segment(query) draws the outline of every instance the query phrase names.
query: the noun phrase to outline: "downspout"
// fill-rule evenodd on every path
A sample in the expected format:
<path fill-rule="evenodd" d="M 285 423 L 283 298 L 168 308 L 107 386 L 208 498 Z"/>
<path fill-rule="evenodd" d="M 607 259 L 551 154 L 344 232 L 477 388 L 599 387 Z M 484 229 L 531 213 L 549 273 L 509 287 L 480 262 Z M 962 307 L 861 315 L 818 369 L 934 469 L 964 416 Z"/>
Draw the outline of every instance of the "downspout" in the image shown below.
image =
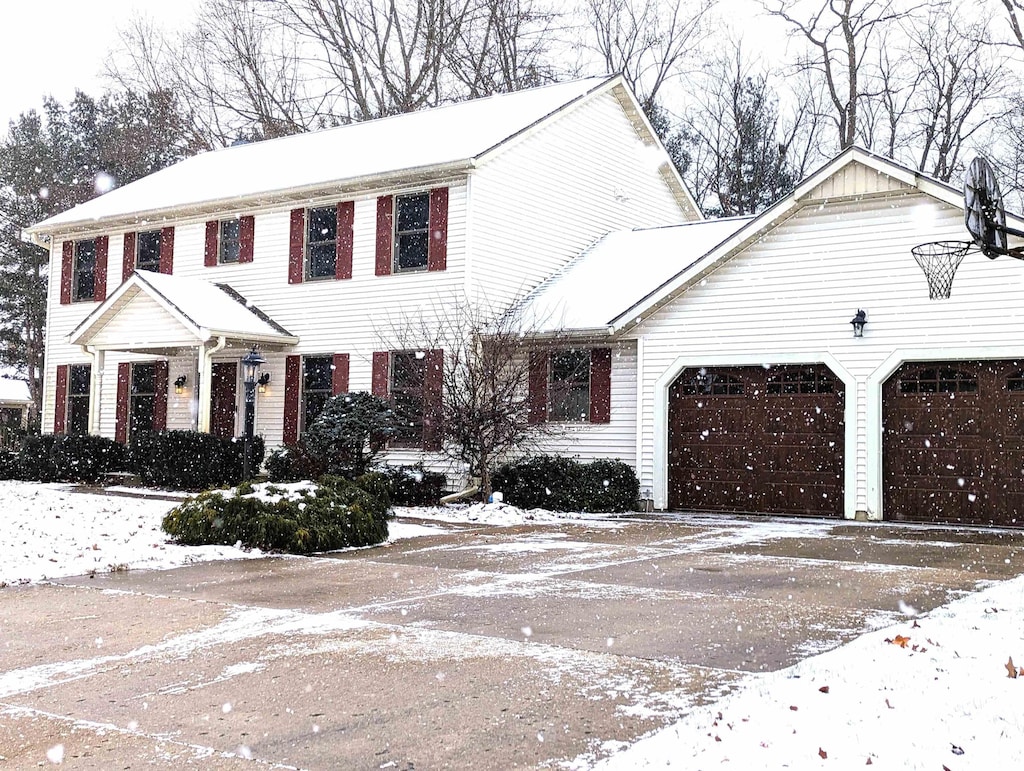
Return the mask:
<path fill-rule="evenodd" d="M 226 337 L 220 336 L 214 346 L 208 349 L 204 343 L 199 346 L 199 367 L 200 373 L 198 386 L 195 390 L 199 401 L 198 416 L 199 414 L 198 431 L 202 433 L 209 433 L 211 421 L 211 401 L 209 392 L 212 375 L 212 357 L 226 347 Z"/>

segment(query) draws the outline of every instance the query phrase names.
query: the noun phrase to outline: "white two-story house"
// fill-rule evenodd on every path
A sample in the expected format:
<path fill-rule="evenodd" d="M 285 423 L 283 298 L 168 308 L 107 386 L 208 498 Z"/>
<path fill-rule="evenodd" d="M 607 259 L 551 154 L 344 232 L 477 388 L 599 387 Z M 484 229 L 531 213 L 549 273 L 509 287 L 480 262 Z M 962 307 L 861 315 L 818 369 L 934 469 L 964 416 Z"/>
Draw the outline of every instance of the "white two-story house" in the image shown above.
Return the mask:
<path fill-rule="evenodd" d="M 392 444 L 392 459 L 429 461 L 439 439 L 430 419 L 439 397 L 444 350 L 391 350 L 381 345 L 389 327 L 411 312 L 428 319 L 462 297 L 501 306 L 523 295 L 611 230 L 695 221 L 701 216 L 635 100 L 620 78 L 603 76 L 201 154 L 41 222 L 29 232 L 51 250 L 43 430 L 94 433 L 124 441 L 139 430 L 192 429 L 232 437 L 242 432 L 243 396 L 239 359 L 256 344 L 266 358 L 257 395 L 256 430 L 270 446 L 293 444 L 332 393 L 363 390 L 423 405 L 423 420 L 413 421 Z M 632 459 L 637 427 L 631 407 L 625 424 L 610 421 L 617 401 L 634 401 L 630 390 L 611 383 L 635 383 L 635 355 L 613 358 L 605 345 L 593 355 L 591 398 L 599 403 L 570 432 L 608 456 Z"/>

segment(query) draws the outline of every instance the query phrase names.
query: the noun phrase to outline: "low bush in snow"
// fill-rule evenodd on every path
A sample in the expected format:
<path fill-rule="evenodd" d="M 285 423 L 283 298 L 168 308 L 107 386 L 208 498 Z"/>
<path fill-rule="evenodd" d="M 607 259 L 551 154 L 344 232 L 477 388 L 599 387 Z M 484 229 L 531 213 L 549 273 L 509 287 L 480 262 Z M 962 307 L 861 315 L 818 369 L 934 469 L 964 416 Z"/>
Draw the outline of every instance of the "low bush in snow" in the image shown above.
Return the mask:
<path fill-rule="evenodd" d="M 623 512 L 635 510 L 638 502 L 639 484 L 633 469 L 621 461 L 599 460 L 586 464 L 574 459 L 557 456 L 538 455 L 501 466 L 493 476 L 493 489 L 503 493 L 505 501 L 521 508 L 542 508 L 554 511 Z"/>
<path fill-rule="evenodd" d="M 302 439 L 296 445 L 289 447 L 277 447 L 268 455 L 265 466 L 268 477 L 272 482 L 291 482 L 317 479 L 325 473 L 325 468 L 323 463 L 311 455 Z"/>
<path fill-rule="evenodd" d="M 437 505 L 445 490 L 446 484 L 446 476 L 440 473 L 428 471 L 419 466 L 386 466 L 358 477 L 354 480 L 357 485 L 380 497 L 384 497 L 391 505 L 404 506 L 428 506 Z"/>
<path fill-rule="evenodd" d="M 346 480 L 336 477 L 324 477 L 319 484 L 302 483 L 283 486 L 268 484 L 240 487 L 237 491 L 205 492 L 184 502 L 166 515 L 162 523 L 163 529 L 184 545 L 232 545 L 240 542 L 244 547 L 304 554 L 348 547 L 373 545 L 387 539 L 389 510 L 386 503 Z"/>
<path fill-rule="evenodd" d="M 243 441 L 239 438 L 222 438 L 194 431 L 165 431 L 152 433 L 141 432 L 132 437 L 128 449 L 128 466 L 147 485 L 186 490 L 200 490 L 234 484 L 241 482 L 243 467 Z M 252 456 L 253 468 L 258 469 L 264 454 L 264 442 L 258 435 L 254 439 Z"/>
<path fill-rule="evenodd" d="M 19 478 L 32 481 L 50 481 L 94 483 L 108 473 L 125 470 L 125 447 L 114 440 L 94 435 L 56 435 L 28 436 L 18 457 L 15 473 Z"/>

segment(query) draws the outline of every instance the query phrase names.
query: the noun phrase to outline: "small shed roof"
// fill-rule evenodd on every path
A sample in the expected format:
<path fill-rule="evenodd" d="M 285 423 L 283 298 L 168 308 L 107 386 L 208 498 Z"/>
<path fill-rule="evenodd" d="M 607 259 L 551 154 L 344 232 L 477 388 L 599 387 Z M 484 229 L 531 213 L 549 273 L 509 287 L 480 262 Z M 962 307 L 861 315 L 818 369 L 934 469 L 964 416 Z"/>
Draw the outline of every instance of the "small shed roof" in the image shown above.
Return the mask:
<path fill-rule="evenodd" d="M 468 163 L 572 102 L 619 79 L 600 76 L 504 94 L 406 114 L 248 144 L 243 144 L 197 155 L 47 219 L 29 229 L 29 234 L 45 234 L 99 221 L 131 217 L 140 220 L 179 208 L 236 200 L 279 196 L 285 192 L 311 191 L 325 186 L 398 174 L 409 170 L 438 171 L 461 164 L 468 168 Z"/>
<path fill-rule="evenodd" d="M 26 381 L 4 375 L 0 375 L 0 403 L 7 404 L 28 404 L 32 402 L 29 392 L 28 384 Z"/>

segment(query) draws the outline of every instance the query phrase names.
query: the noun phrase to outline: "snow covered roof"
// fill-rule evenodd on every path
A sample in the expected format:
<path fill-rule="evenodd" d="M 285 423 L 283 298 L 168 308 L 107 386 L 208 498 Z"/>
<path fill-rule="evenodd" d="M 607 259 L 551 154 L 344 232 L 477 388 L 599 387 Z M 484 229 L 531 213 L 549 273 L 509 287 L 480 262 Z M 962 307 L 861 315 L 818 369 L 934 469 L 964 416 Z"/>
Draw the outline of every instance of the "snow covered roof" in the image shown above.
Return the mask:
<path fill-rule="evenodd" d="M 639 301 L 749 222 L 752 217 L 737 217 L 654 228 L 612 232 L 605 236 L 532 292 L 524 301 L 523 317 L 527 326 L 538 332 L 599 330 L 607 327 L 615 317 Z"/>
<path fill-rule="evenodd" d="M 161 274 L 148 271 L 135 271 L 125 282 L 90 314 L 68 337 L 72 344 L 85 345 L 115 317 L 129 308 L 133 299 L 142 294 L 149 296 L 161 306 L 199 342 L 219 337 L 253 344 L 257 343 L 291 345 L 297 343 L 298 339 L 256 308 L 248 304 L 243 297 L 228 286 L 193 278 Z M 148 349 L 158 347 L 144 340 L 124 340 L 122 345 L 108 343 L 104 346 L 121 350 Z"/>
<path fill-rule="evenodd" d="M 33 234 L 47 234 L 98 220 L 155 218 L 172 210 L 229 201 L 277 198 L 286 192 L 307 194 L 325 186 L 353 183 L 414 171 L 439 173 L 471 168 L 473 161 L 534 124 L 585 95 L 618 84 L 622 78 L 601 76 L 535 88 L 361 123 L 231 147 L 197 155 L 42 221 L 28 230 Z"/>
<path fill-rule="evenodd" d="M 0 377 L 0 403 L 30 403 L 32 400 L 29 393 L 28 383 L 23 380 L 7 377 Z"/>

